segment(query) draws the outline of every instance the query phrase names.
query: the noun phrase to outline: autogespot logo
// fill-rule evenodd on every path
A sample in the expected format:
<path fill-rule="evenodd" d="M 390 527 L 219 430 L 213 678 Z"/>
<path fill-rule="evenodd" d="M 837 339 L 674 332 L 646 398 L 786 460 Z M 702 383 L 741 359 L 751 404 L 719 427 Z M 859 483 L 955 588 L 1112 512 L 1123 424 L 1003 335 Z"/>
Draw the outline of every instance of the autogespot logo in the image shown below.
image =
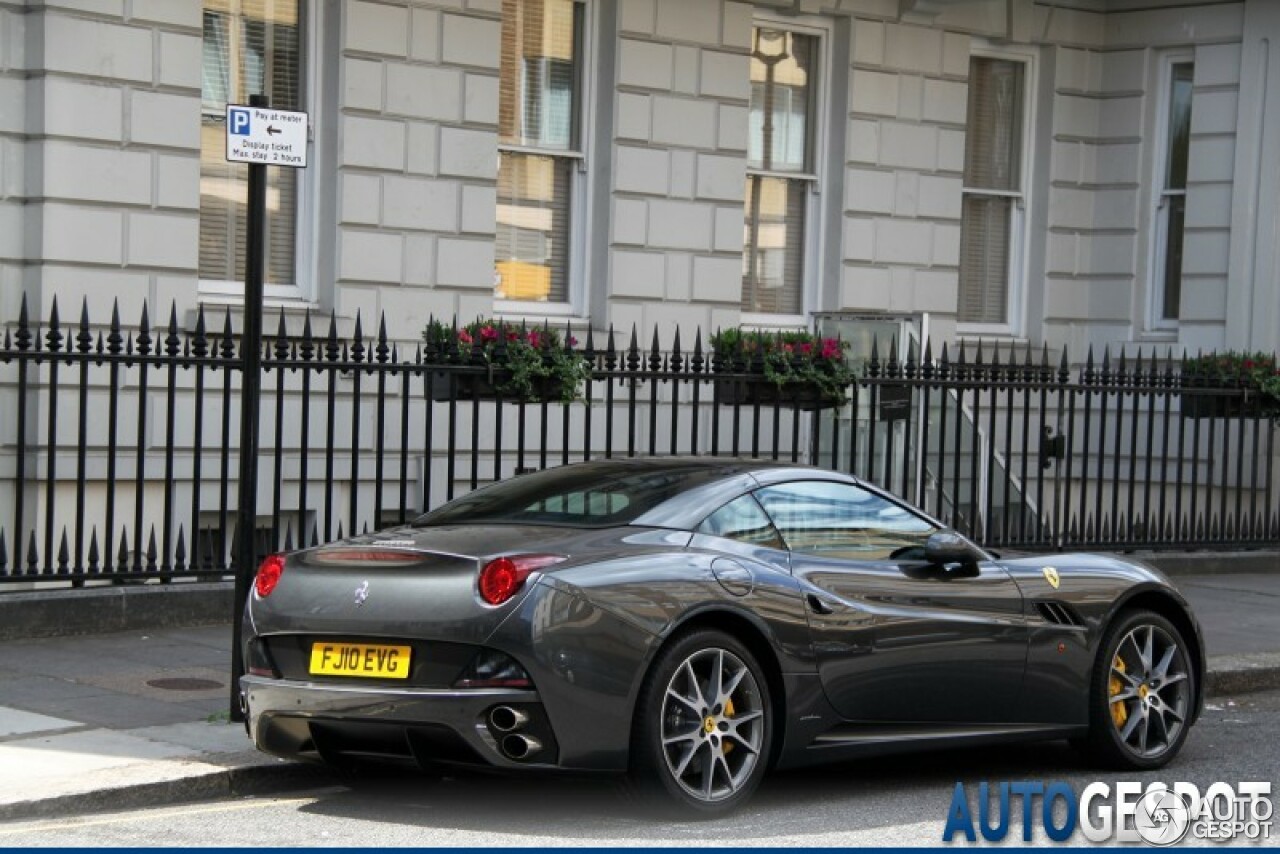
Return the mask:
<path fill-rule="evenodd" d="M 1202 793 L 1198 787 L 1186 782 L 1142 784 L 1138 782 L 1092 783 L 1078 793 L 1066 782 L 1020 781 L 978 784 L 975 788 L 956 783 L 942 838 L 945 843 L 960 837 L 972 843 L 979 838 L 999 843 L 1019 828 L 1022 841 L 1032 842 L 1037 826 L 1050 841 L 1067 842 L 1078 832 L 1089 842 L 1143 842 L 1155 846 L 1169 846 L 1188 839 L 1196 842 L 1263 841 L 1270 839 L 1273 811 L 1270 782 L 1213 783 Z"/>

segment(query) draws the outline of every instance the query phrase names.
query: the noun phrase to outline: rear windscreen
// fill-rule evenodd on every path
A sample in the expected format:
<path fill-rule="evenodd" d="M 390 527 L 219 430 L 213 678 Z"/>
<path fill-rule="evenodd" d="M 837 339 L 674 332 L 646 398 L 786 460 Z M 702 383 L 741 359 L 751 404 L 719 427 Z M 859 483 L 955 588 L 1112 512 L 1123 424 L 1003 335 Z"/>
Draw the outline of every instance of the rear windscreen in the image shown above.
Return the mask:
<path fill-rule="evenodd" d="M 659 504 L 695 486 L 724 477 L 724 468 L 684 466 L 670 469 L 642 469 L 624 464 L 603 465 L 549 469 L 492 484 L 453 501 L 417 519 L 414 524 L 420 526 L 484 522 L 563 525 L 579 527 L 603 527 L 628 524 Z"/>

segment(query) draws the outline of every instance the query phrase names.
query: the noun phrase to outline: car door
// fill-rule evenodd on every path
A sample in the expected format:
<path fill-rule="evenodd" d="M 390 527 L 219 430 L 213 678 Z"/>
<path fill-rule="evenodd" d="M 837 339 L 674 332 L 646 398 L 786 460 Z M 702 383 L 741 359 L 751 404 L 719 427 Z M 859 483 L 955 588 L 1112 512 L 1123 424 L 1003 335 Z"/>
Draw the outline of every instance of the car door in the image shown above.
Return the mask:
<path fill-rule="evenodd" d="M 754 493 L 791 549 L 792 571 L 803 584 L 812 640 L 824 689 L 837 712 L 851 720 L 909 723 L 914 722 L 1001 723 L 1013 720 L 1026 664 L 1028 638 L 1019 590 L 1009 574 L 996 563 L 984 562 L 968 569 L 936 567 L 923 560 L 925 540 L 939 529 L 934 524 L 898 502 L 862 486 L 846 482 L 812 480 L 766 486 Z"/>

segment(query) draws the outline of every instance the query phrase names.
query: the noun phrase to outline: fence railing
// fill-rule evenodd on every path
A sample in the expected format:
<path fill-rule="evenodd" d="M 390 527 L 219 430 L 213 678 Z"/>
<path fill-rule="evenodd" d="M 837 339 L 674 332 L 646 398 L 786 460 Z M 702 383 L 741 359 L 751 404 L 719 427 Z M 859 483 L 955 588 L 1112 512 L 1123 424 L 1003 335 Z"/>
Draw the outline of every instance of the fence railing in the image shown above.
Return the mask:
<path fill-rule="evenodd" d="M 1277 453 L 1273 424 L 1247 387 L 1212 387 L 1180 374 L 1173 356 L 1089 354 L 1080 368 L 1043 351 L 918 349 L 873 351 L 842 407 L 809 411 L 783 403 L 747 403 L 724 389 L 769 383 L 744 361 L 713 359 L 698 333 L 692 347 L 659 347 L 658 336 L 588 334 L 579 348 L 594 367 L 578 401 L 568 404 L 483 398 L 464 378 L 488 373 L 483 364 L 433 364 L 418 345 L 389 342 L 383 326 L 368 336 L 357 318 L 353 334 L 341 337 L 333 317 L 290 334 L 283 316 L 262 346 L 257 538 L 259 553 L 307 545 L 396 524 L 484 483 L 529 470 L 600 457 L 669 454 L 764 457 L 838 468 L 890 489 L 989 546 L 1034 549 L 1235 548 L 1280 545 L 1280 496 L 1274 475 Z M 201 309 L 186 328 L 171 309 L 167 323 L 123 326 L 117 312 L 101 327 L 82 309 L 78 323 L 61 323 L 55 303 L 45 323 L 31 322 L 24 302 L 19 320 L 4 331 L 0 354 L 0 582 L 32 582 L 219 577 L 233 570 L 241 343 L 228 311 L 212 322 Z"/>

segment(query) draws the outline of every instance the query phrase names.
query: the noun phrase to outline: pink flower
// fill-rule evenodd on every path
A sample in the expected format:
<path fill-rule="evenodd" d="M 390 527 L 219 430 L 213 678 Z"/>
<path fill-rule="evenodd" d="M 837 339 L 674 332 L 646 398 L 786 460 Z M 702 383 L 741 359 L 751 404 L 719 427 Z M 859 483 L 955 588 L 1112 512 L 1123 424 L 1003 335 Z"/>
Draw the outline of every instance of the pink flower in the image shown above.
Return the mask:
<path fill-rule="evenodd" d="M 789 343 L 783 343 L 783 350 L 788 353 L 793 353 L 795 349 L 793 344 Z"/>
<path fill-rule="evenodd" d="M 469 345 L 473 343 L 473 339 L 470 333 L 466 329 L 458 330 L 457 336 L 458 342 Z"/>
<path fill-rule="evenodd" d="M 799 352 L 804 355 L 807 356 L 811 355 L 813 350 L 813 343 L 806 341 L 799 344 Z"/>
<path fill-rule="evenodd" d="M 534 330 L 529 332 L 527 338 L 529 345 L 535 349 L 541 349 L 541 335 L 538 331 Z"/>
<path fill-rule="evenodd" d="M 568 346 L 572 347 L 578 345 L 578 339 L 573 336 L 568 336 Z"/>
<path fill-rule="evenodd" d="M 487 325 L 482 327 L 479 331 L 482 341 L 487 342 L 495 341 L 499 337 L 499 333 L 494 327 Z"/>
<path fill-rule="evenodd" d="M 838 359 L 841 355 L 841 347 L 838 339 L 832 338 L 826 338 L 822 340 L 821 358 L 826 359 Z"/>

